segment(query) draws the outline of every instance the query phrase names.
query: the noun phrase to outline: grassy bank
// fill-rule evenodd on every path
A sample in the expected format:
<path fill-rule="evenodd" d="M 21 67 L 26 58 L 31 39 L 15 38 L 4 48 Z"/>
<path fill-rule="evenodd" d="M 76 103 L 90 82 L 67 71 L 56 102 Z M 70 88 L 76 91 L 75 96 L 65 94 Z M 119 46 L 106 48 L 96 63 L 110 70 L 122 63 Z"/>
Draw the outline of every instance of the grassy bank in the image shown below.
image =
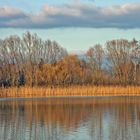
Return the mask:
<path fill-rule="evenodd" d="M 69 87 L 57 87 L 53 88 L 49 87 L 32 87 L 34 88 L 28 87 L 23 87 L 19 88 L 15 87 L 7 88 L 0 88 L 0 98 L 11 97 L 21 97 L 25 98 L 38 97 L 57 97 L 74 96 L 140 96 L 140 87 L 138 86 L 125 86 L 127 87 L 119 86 L 71 86 Z"/>

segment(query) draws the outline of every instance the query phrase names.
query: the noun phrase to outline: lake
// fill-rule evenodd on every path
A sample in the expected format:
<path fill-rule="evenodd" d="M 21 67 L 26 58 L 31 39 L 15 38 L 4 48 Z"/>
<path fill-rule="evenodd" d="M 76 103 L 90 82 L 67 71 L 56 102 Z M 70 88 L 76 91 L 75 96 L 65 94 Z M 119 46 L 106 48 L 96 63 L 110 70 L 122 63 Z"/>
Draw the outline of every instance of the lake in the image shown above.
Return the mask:
<path fill-rule="evenodd" d="M 97 98 L 68 98 L 36 99 L 30 99 L 22 100 L 24 99 L 12 100 L 0 100 L 0 140 L 140 140 L 140 97 L 107 97 L 101 98 Z"/>

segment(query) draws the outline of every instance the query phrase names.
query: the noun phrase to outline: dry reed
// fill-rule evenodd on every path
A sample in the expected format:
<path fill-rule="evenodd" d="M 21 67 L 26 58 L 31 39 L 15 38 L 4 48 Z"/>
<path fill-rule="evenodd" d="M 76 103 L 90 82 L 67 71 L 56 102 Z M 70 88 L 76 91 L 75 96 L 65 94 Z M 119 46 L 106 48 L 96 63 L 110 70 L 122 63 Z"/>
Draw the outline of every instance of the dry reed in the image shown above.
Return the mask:
<path fill-rule="evenodd" d="M 140 87 L 138 86 L 125 86 L 127 87 L 119 86 L 71 86 L 67 87 L 53 87 L 55 88 L 47 87 L 32 87 L 34 88 L 28 87 L 23 87 L 17 88 L 19 87 L 4 88 L 0 88 L 0 98 L 13 97 L 13 98 L 18 97 L 29 98 L 36 97 L 34 98 L 41 97 L 57 97 L 80 96 L 140 96 Z"/>

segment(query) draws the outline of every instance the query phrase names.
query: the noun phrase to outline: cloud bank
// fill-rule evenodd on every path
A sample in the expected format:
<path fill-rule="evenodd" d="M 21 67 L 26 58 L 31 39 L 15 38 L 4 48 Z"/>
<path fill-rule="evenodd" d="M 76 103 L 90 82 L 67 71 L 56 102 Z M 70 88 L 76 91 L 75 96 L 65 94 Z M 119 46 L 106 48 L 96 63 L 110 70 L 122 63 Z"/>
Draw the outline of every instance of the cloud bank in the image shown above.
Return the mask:
<path fill-rule="evenodd" d="M 87 3 L 77 2 L 78 3 L 74 3 L 56 6 L 48 5 L 47 4 L 37 13 L 29 13 L 21 10 L 17 8 L 9 7 L 0 7 L 0 28 L 8 27 L 17 28 L 48 28 L 67 27 L 87 27 L 102 28 L 106 27 L 123 28 L 140 28 L 140 20 L 139 16 L 140 10 L 140 3 L 119 5 L 106 7 L 97 7 L 96 5 Z"/>

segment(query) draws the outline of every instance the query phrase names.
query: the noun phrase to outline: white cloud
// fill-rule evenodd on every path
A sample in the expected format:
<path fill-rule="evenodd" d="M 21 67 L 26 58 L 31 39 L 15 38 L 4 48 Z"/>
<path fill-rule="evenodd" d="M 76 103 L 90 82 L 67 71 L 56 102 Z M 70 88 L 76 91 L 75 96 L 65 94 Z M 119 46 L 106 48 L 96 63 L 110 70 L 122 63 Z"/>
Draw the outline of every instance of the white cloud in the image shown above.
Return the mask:
<path fill-rule="evenodd" d="M 19 18 L 25 16 L 23 12 L 20 10 L 16 8 L 6 6 L 4 7 L 0 7 L 0 19 L 4 18 L 2 19 L 7 18 L 17 18 L 15 17 Z"/>
<path fill-rule="evenodd" d="M 97 7 L 96 5 L 87 3 L 83 3 L 79 1 L 78 2 L 59 6 L 44 5 L 44 6 L 40 12 L 32 14 L 30 13 L 26 13 L 16 8 L 8 7 L 1 7 L 0 10 L 0 27 L 14 27 L 35 28 L 46 28 L 65 27 L 105 27 L 126 28 L 140 28 L 140 20 L 139 16 L 140 10 L 140 3 L 134 4 L 129 4 L 119 5 L 107 7 Z"/>

